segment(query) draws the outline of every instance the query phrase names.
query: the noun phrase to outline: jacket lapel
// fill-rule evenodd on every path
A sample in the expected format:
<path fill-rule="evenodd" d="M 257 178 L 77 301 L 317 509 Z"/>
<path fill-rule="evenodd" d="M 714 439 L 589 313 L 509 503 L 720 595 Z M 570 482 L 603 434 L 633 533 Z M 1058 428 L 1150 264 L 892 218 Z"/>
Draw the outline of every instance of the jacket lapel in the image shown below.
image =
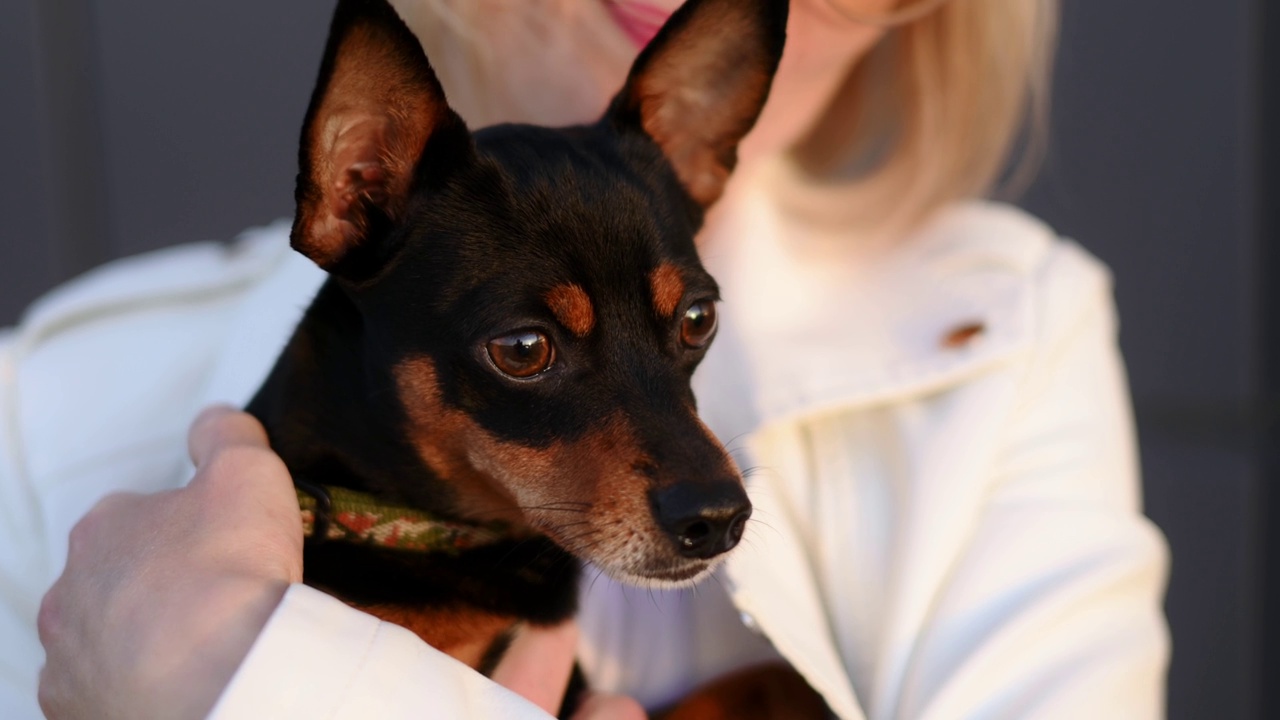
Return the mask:
<path fill-rule="evenodd" d="M 769 638 L 775 647 L 825 700 L 833 712 L 844 720 L 865 720 L 853 686 L 838 654 L 822 600 L 794 524 L 796 520 L 788 510 L 773 482 L 794 469 L 773 465 L 772 461 L 780 458 L 770 451 L 770 438 L 758 437 L 751 443 L 753 456 L 764 460 L 779 472 L 757 475 L 748 485 L 756 519 L 749 534 L 728 559 L 723 577 L 735 606 Z"/>
<path fill-rule="evenodd" d="M 707 375 L 734 379 L 736 391 L 751 393 L 750 400 L 738 399 L 732 437 L 770 424 L 938 391 L 1002 362 L 1029 346 L 1033 310 L 1030 291 L 1036 261 L 1055 236 L 1048 228 L 1012 208 L 984 202 L 963 203 L 946 208 L 911 236 L 885 243 L 850 236 L 849 231 L 815 231 L 816 223 L 781 207 L 770 192 L 771 167 L 747 177 L 734 195 L 715 236 L 706 238 L 705 262 L 720 284 L 724 300 L 721 332 L 700 372 L 699 385 L 707 387 Z"/>
<path fill-rule="evenodd" d="M 772 177 L 767 169 L 743 183 L 719 232 L 704 248 L 708 267 L 721 285 L 724 304 L 720 334 L 694 381 L 706 423 L 735 450 L 735 439 L 744 438 L 749 458 L 737 458 L 743 466 L 769 467 L 747 481 L 758 524 L 728 561 L 726 574 L 735 605 L 753 620 L 841 718 L 862 720 L 865 716 L 836 647 L 820 585 L 802 543 L 798 524 L 805 521 L 786 502 L 814 478 L 799 433 L 805 418 L 942 392 L 1029 349 L 1034 308 L 1030 299 L 1035 262 L 1055 235 L 1047 228 L 1013 209 L 986 203 L 961 204 L 942 211 L 913 236 L 882 247 L 862 246 L 844 230 L 825 238 L 809 218 L 790 216 L 776 204 L 767 187 Z"/>

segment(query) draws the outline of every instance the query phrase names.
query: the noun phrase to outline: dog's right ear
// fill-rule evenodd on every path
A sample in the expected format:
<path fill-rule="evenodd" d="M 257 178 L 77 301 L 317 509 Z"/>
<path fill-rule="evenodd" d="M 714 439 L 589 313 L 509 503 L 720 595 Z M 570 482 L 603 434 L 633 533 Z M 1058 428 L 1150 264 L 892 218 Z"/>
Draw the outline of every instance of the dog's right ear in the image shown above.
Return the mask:
<path fill-rule="evenodd" d="M 371 275 L 395 250 L 386 246 L 388 231 L 403 217 L 413 191 L 423 178 L 438 177 L 471 151 L 471 139 L 462 120 L 449 108 L 442 89 L 418 41 L 386 0 L 341 0 L 336 9 L 318 81 L 303 125 L 296 192 L 297 210 L 291 238 L 293 247 L 333 274 L 350 277 Z"/>
<path fill-rule="evenodd" d="M 789 9 L 788 0 L 688 0 L 673 15 L 637 58 L 624 85 L 604 117 L 620 130 L 640 129 L 659 146 L 691 198 L 705 209 L 719 198 L 736 163 L 738 144 L 754 125 L 763 108 L 782 55 Z"/>

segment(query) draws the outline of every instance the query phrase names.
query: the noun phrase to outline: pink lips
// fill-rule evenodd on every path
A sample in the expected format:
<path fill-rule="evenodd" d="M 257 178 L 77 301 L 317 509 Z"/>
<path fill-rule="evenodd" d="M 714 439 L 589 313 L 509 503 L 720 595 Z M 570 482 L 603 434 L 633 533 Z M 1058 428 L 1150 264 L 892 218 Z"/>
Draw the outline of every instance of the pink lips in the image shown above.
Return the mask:
<path fill-rule="evenodd" d="M 615 21 L 637 46 L 643 48 L 653 39 L 670 15 L 672 11 L 641 2 L 630 0 L 604 0 L 604 4 Z"/>

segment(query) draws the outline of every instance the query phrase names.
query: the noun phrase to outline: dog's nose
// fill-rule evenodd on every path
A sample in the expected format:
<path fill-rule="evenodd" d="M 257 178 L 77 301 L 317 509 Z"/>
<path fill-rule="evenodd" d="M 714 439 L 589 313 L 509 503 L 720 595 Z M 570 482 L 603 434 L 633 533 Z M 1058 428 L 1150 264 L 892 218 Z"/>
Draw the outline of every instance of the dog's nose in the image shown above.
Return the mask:
<path fill-rule="evenodd" d="M 653 499 L 656 520 L 674 543 L 678 552 L 685 557 L 707 559 L 728 551 L 737 545 L 741 538 L 752 509 L 749 501 L 740 483 L 734 481 L 711 483 L 680 483 L 655 492 Z"/>

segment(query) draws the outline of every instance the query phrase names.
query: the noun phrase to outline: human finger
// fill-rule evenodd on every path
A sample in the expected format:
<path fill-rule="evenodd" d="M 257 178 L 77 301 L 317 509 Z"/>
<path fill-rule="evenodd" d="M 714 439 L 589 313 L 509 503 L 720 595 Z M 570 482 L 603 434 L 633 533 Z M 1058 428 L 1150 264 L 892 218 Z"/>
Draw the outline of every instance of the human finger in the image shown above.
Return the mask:
<path fill-rule="evenodd" d="M 587 693 L 578 709 L 573 715 L 571 720 L 647 720 L 647 714 L 643 707 L 634 699 L 629 696 L 600 693 Z"/>
<path fill-rule="evenodd" d="M 243 446 L 266 449 L 269 445 L 265 430 L 255 417 L 225 405 L 207 407 L 194 421 L 189 432 L 188 441 L 189 453 L 194 464 L 198 467 L 204 466 L 218 451 L 228 447 Z"/>
<path fill-rule="evenodd" d="M 81 661 L 82 656 L 95 650 L 102 636 L 95 626 L 95 620 L 109 610 L 112 588 L 125 581 L 120 566 L 131 554 L 127 548 L 120 552 L 113 552 L 115 538 L 121 527 L 134 527 L 133 511 L 147 497 L 136 493 L 120 492 L 104 496 L 72 529 L 68 538 L 67 559 L 61 574 L 42 598 L 36 618 L 37 635 L 45 650 L 46 661 L 40 672 L 37 699 L 45 715 L 50 718 L 91 716 L 78 690 L 86 687 L 86 676 L 101 674 Z"/>
<path fill-rule="evenodd" d="M 519 632 L 492 675 L 493 680 L 524 697 L 554 716 L 560 706 L 574 666 L 578 637 L 578 626 L 571 621 L 557 626 L 546 628 L 527 626 Z"/>
<path fill-rule="evenodd" d="M 63 686 L 59 675 L 50 671 L 49 665 L 45 664 L 40 668 L 37 690 L 37 702 L 44 716 L 50 720 L 56 720 L 63 717 L 69 717 L 72 713 L 68 699 L 69 694 Z"/>

